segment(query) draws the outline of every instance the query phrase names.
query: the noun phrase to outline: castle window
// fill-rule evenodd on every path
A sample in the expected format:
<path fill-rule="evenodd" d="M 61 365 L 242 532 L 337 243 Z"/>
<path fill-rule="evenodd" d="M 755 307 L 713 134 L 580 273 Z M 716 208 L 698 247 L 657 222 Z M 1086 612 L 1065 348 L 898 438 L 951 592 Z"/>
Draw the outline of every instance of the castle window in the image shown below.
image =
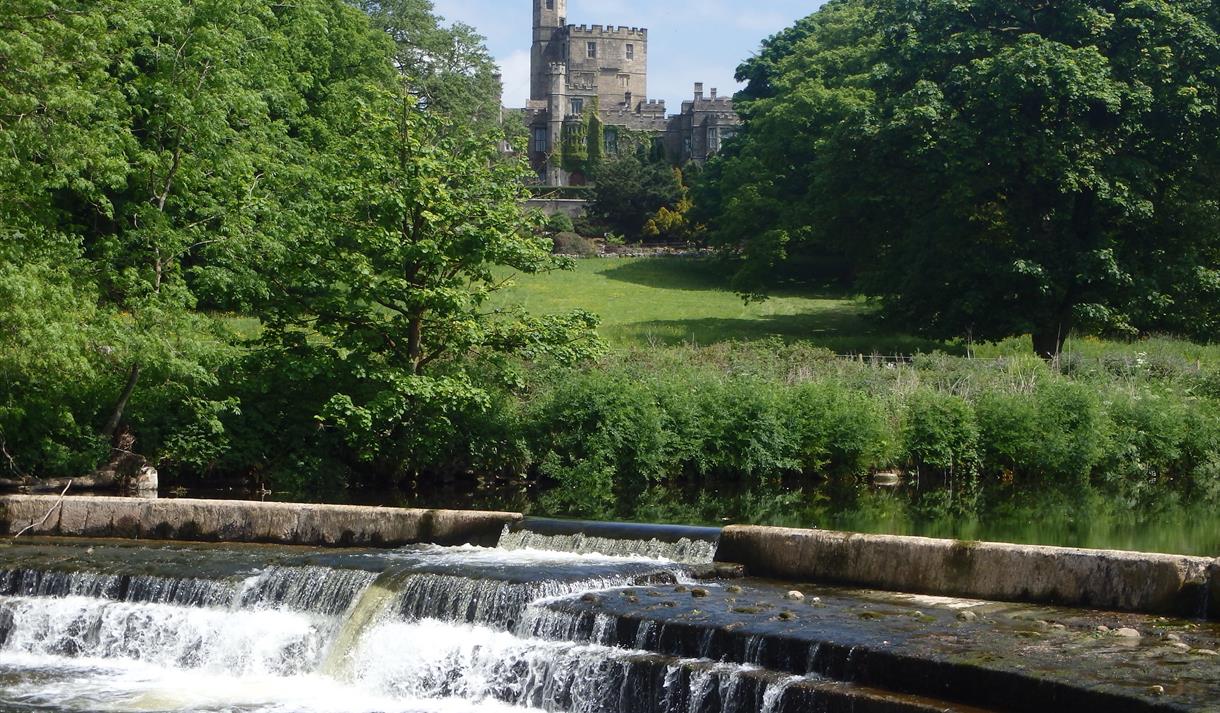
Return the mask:
<path fill-rule="evenodd" d="M 549 151 L 548 140 L 548 131 L 546 127 L 535 127 L 533 133 L 534 152 L 543 153 Z"/>
<path fill-rule="evenodd" d="M 597 43 L 592 41 L 587 42 L 587 57 L 591 59 L 597 58 Z"/>
<path fill-rule="evenodd" d="M 634 44 L 627 43 L 625 47 L 625 55 L 627 60 L 634 60 L 635 49 Z"/>
<path fill-rule="evenodd" d="M 619 74 L 617 78 L 618 79 L 619 87 L 625 89 L 630 87 L 630 83 L 631 77 L 629 74 Z"/>
<path fill-rule="evenodd" d="M 574 98 L 570 100 L 571 111 L 569 112 L 574 115 L 582 114 L 583 110 L 583 99 L 579 98 Z"/>
<path fill-rule="evenodd" d="M 546 9 L 549 10 L 553 10 L 554 8 L 554 0 L 546 0 Z"/>
<path fill-rule="evenodd" d="M 612 156 L 616 156 L 618 152 L 618 132 L 616 128 L 612 127 L 606 127 L 603 134 L 606 153 Z"/>

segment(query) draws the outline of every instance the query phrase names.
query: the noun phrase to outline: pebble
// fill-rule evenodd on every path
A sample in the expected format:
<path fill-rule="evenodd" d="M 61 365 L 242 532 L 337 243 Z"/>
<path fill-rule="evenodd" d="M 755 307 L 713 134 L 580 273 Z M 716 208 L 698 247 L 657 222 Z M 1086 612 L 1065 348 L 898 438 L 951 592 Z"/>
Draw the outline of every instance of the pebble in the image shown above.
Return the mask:
<path fill-rule="evenodd" d="M 1220 653 L 1213 650 L 1203 649 L 1195 649 L 1191 653 L 1201 656 L 1212 657 L 1220 657 Z"/>
<path fill-rule="evenodd" d="M 689 588 L 683 585 L 679 585 L 674 588 L 673 592 L 680 593 L 684 593 L 690 590 Z"/>
<path fill-rule="evenodd" d="M 801 601 L 806 598 L 803 593 L 799 591 L 794 590 L 789 592 L 785 595 L 785 599 L 792 601 Z"/>
<path fill-rule="evenodd" d="M 1141 633 L 1139 631 L 1132 628 L 1128 628 L 1124 627 L 1116 630 L 1113 632 L 1115 636 L 1122 638 L 1134 639 L 1138 639 L 1142 637 Z"/>
<path fill-rule="evenodd" d="M 1160 685 L 1153 685 L 1147 690 L 1154 695 L 1163 695 L 1165 692 L 1165 688 Z"/>
<path fill-rule="evenodd" d="M 601 603 L 601 597 L 595 594 L 591 593 L 587 593 L 581 597 L 582 601 L 590 603 L 599 604 Z"/>
<path fill-rule="evenodd" d="M 1054 623 L 1050 625 L 1051 629 L 1058 631 L 1065 631 L 1069 628 L 1065 625 L 1060 623 Z"/>
<path fill-rule="evenodd" d="M 743 591 L 741 587 L 736 585 L 730 585 L 725 588 L 727 593 L 734 594 L 739 594 Z"/>
<path fill-rule="evenodd" d="M 978 616 L 975 612 L 968 610 L 962 610 L 957 613 L 956 617 L 959 621 L 966 622 L 972 622 L 977 620 Z"/>
<path fill-rule="evenodd" d="M 778 617 L 780 620 L 787 621 L 791 621 L 797 619 L 796 615 L 791 612 L 786 611 L 779 613 Z"/>
<path fill-rule="evenodd" d="M 695 598 L 703 598 L 709 596 L 709 590 L 702 588 L 697 587 L 690 590 L 691 596 Z"/>
<path fill-rule="evenodd" d="M 1164 638 L 1168 641 L 1180 642 L 1181 638 L 1178 634 L 1174 633 L 1167 633 Z"/>
<path fill-rule="evenodd" d="M 1103 625 L 1099 625 L 1095 630 L 1101 633 L 1107 633 L 1111 630 L 1110 627 Z"/>

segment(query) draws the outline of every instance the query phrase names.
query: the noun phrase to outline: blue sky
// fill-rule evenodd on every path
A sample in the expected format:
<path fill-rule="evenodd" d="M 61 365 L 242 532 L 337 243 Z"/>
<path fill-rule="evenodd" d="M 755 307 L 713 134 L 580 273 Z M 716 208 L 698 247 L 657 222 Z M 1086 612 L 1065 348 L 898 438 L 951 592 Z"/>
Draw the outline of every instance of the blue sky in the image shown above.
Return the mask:
<path fill-rule="evenodd" d="M 682 100 L 691 97 L 694 82 L 703 81 L 709 89 L 716 86 L 725 95 L 737 90 L 733 77 L 736 65 L 756 51 L 763 39 L 816 10 L 823 0 L 769 0 L 760 3 L 749 0 L 568 0 L 568 22 L 575 24 L 612 24 L 649 28 L 649 98 L 666 100 L 670 113 L 678 111 Z M 487 38 L 490 51 L 500 64 L 504 77 L 506 107 L 523 107 L 528 97 L 529 62 L 532 0 L 433 0 L 437 13 L 450 21 L 459 21 L 471 25 Z"/>

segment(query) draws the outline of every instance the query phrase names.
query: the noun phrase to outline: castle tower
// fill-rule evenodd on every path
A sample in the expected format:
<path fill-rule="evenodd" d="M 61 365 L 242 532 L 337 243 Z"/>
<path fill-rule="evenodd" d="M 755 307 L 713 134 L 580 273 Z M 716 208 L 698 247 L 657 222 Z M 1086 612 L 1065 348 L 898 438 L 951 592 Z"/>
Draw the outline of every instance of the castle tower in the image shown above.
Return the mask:
<path fill-rule="evenodd" d="M 552 62 L 564 61 L 563 52 L 563 42 L 559 31 L 567 25 L 566 0 L 533 0 L 533 41 L 531 59 L 531 100 L 546 100 L 551 86 L 550 66 Z"/>
<path fill-rule="evenodd" d="M 547 65 L 548 99 L 548 143 L 553 153 L 557 156 L 563 141 L 563 127 L 567 109 L 567 66 L 561 62 L 552 62 Z M 566 185 L 566 175 L 562 168 L 552 161 L 547 164 L 546 184 L 554 186 Z"/>

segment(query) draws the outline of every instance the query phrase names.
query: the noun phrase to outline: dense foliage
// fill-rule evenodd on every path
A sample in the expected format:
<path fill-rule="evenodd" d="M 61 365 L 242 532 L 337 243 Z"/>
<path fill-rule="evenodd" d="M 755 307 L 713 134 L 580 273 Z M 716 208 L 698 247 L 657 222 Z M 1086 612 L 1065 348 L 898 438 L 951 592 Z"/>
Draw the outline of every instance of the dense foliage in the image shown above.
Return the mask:
<path fill-rule="evenodd" d="M 344 463 L 378 461 L 389 478 L 405 474 L 419 423 L 443 424 L 448 411 L 484 408 L 491 398 L 463 372 L 471 362 L 492 382 L 512 379 L 505 357 L 577 359 L 597 349 L 588 314 L 541 319 L 521 313 L 488 314 L 482 304 L 501 283 L 490 276 L 493 264 L 532 272 L 560 267 L 523 212 L 517 165 L 494 159 L 500 138 L 486 120 L 490 62 L 468 28 L 441 29 L 427 2 L 379 3 L 368 11 L 334 0 L 305 0 L 287 5 L 260 0 L 14 1 L 0 15 L 0 380 L 0 444 L 6 476 L 74 475 L 102 462 L 122 432 L 157 462 L 200 473 L 218 465 L 236 470 L 311 472 L 297 461 L 331 459 L 330 473 L 342 478 Z M 218 310 L 239 311 L 259 320 L 260 341 L 245 341 Z"/>
<path fill-rule="evenodd" d="M 860 289 L 881 298 L 886 315 L 936 338 L 994 339 L 1033 332 L 1036 351 L 1053 356 L 1071 331 L 1129 335 L 1164 329 L 1212 340 L 1220 327 L 1220 237 L 1215 230 L 1220 194 L 1220 17 L 1210 1 L 1084 0 L 1059 3 L 983 0 L 837 0 L 768 43 L 762 54 L 742 67 L 745 131 L 710 176 L 701 196 L 713 218 L 719 244 L 742 260 L 737 287 L 749 293 L 765 292 L 778 264 L 800 253 L 846 256 Z"/>
<path fill-rule="evenodd" d="M 591 217 L 607 225 L 615 232 L 632 239 L 643 237 L 646 221 L 661 208 L 673 208 L 682 199 L 682 185 L 672 168 L 663 162 L 645 160 L 635 155 L 627 154 L 613 160 L 603 162 L 593 173 L 594 184 L 588 208 Z"/>

